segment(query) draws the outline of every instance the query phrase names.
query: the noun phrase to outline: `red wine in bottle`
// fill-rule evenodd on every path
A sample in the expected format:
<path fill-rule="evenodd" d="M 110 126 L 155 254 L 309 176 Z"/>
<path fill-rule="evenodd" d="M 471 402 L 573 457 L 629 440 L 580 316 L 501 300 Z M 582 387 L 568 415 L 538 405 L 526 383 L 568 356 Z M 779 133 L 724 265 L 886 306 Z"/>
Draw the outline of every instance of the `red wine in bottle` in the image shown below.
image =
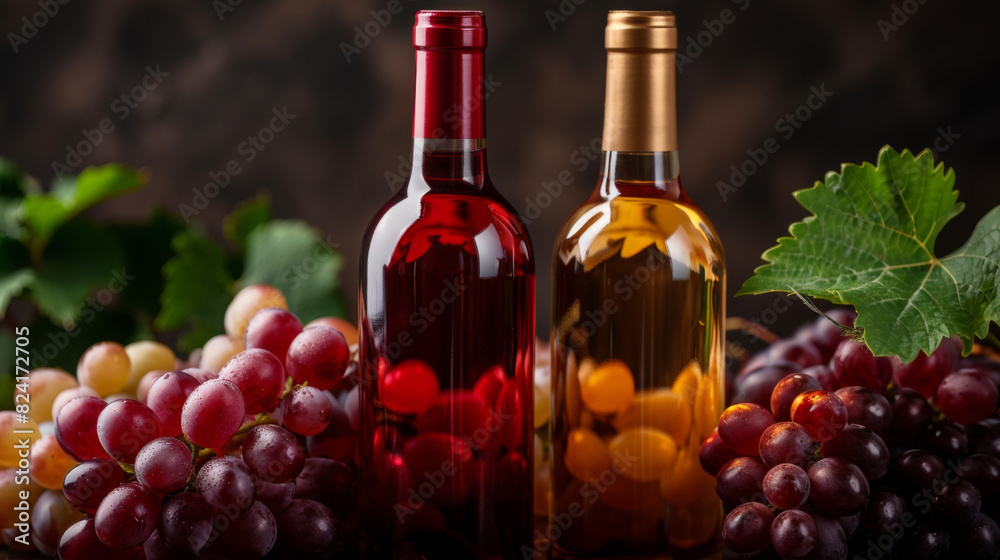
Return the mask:
<path fill-rule="evenodd" d="M 414 35 L 416 62 L 413 165 L 407 185 L 378 212 L 366 232 L 361 259 L 360 326 L 361 396 L 361 538 L 364 558 L 485 559 L 521 559 L 532 544 L 534 264 L 528 233 L 510 205 L 496 191 L 487 172 L 484 115 L 484 55 L 486 31 L 483 13 L 470 11 L 422 11 L 417 14 Z"/>

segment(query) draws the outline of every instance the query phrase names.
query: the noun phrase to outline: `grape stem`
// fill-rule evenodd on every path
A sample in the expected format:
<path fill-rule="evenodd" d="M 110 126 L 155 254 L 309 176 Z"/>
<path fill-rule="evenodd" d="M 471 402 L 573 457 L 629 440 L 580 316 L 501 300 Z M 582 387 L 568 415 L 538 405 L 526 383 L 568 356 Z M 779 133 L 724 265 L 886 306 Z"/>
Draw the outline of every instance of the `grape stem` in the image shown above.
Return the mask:
<path fill-rule="evenodd" d="M 794 289 L 793 287 L 789 286 L 789 290 L 801 300 L 804 304 L 808 308 L 819 315 L 825 318 L 840 328 L 845 336 L 855 341 L 864 343 L 864 329 L 861 327 L 853 327 L 842 324 L 832 318 L 821 310 L 809 299 Z"/>
<path fill-rule="evenodd" d="M 242 426 L 231 439 L 223 448 L 234 448 L 240 445 L 248 432 L 257 426 L 271 424 L 278 424 L 278 422 L 274 417 L 267 413 L 262 413 L 253 421 Z M 200 464 L 212 457 L 216 455 L 215 450 L 208 448 L 199 448 L 195 446 L 198 450 L 196 456 L 196 463 Z"/>
<path fill-rule="evenodd" d="M 734 331 L 738 330 L 750 335 L 754 336 L 770 344 L 778 341 L 782 338 L 770 330 L 766 327 L 754 321 L 740 317 L 730 317 L 726 319 L 726 331 Z"/>

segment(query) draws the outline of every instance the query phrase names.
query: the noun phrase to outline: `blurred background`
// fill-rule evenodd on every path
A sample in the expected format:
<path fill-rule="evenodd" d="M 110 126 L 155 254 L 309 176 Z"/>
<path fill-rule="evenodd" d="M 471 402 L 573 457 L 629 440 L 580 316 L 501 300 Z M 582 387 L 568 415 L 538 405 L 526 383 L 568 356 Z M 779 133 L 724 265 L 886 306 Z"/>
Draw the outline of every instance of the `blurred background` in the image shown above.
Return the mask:
<path fill-rule="evenodd" d="M 268 192 L 276 218 L 302 219 L 315 226 L 344 257 L 340 275 L 348 315 L 356 319 L 358 258 L 364 226 L 398 186 L 399 163 L 409 157 L 414 67 L 410 28 L 418 8 L 471 8 L 485 10 L 489 27 L 487 71 L 497 85 L 487 102 L 490 171 L 497 187 L 527 219 L 538 258 L 538 327 L 543 339 L 549 331 L 550 248 L 562 222 L 593 188 L 599 167 L 590 147 L 601 135 L 605 68 L 603 29 L 608 9 L 669 9 L 677 13 L 683 59 L 677 81 L 682 175 L 688 193 L 714 221 L 727 250 L 730 295 L 761 263 L 759 255 L 805 213 L 789 193 L 808 187 L 844 162 L 872 161 L 883 144 L 917 151 L 931 146 L 957 174 L 957 186 L 968 209 L 946 229 L 936 249 L 942 255 L 965 240 L 980 217 L 999 202 L 995 154 L 1000 146 L 1000 107 L 997 96 L 1000 48 L 995 35 L 1000 6 L 994 2 L 927 0 L 812 2 L 763 2 L 759 0 L 648 1 L 552 0 L 441 0 L 423 4 L 409 0 L 5 0 L 0 6 L 0 26 L 6 38 L 0 61 L 0 153 L 46 185 L 58 174 L 115 161 L 150 171 L 149 185 L 88 211 L 100 223 L 146 221 L 156 206 L 178 216 L 233 159 L 242 170 L 190 219 L 212 238 L 221 238 L 220 222 L 243 200 Z M 784 335 L 811 313 L 798 303 L 786 313 L 774 297 L 756 296 L 729 300 L 729 315 L 756 317 Z M 733 174 L 771 137 L 781 147 L 742 181 Z M 553 197 L 542 186 L 570 170 L 573 181 Z M 259 135 L 277 111 L 286 113 L 287 125 L 272 134 Z M 251 135 L 267 142 L 248 148 Z M 101 245 L 82 249 L 98 256 Z"/>

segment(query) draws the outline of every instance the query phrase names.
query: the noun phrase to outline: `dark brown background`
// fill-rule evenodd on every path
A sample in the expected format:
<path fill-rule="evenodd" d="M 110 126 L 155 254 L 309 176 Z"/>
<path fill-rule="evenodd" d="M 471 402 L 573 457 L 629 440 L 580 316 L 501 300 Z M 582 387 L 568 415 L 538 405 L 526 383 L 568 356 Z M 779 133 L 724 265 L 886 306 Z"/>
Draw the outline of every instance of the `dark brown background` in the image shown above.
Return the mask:
<path fill-rule="evenodd" d="M 683 177 L 688 193 L 713 219 L 727 248 L 731 294 L 760 262 L 759 254 L 805 212 L 789 196 L 845 161 L 872 160 L 883 143 L 917 150 L 932 144 L 942 128 L 960 136 L 943 156 L 957 171 L 961 199 L 970 207 L 946 231 L 938 251 L 955 248 L 989 207 L 998 203 L 995 152 L 1000 145 L 997 76 L 1000 65 L 996 2 L 897 0 L 897 8 L 919 9 L 885 41 L 877 22 L 893 17 L 893 2 L 633 1 L 563 0 L 576 10 L 552 30 L 545 11 L 559 9 L 559 0 L 402 2 L 402 9 L 349 64 L 339 47 L 389 4 L 388 0 L 244 0 L 220 20 L 211 0 L 71 0 L 15 55 L 7 39 L 0 49 L 0 151 L 46 182 L 53 176 L 52 163 L 107 117 L 117 126 L 80 166 L 116 161 L 151 168 L 154 178 L 148 188 L 101 206 L 97 215 L 109 219 L 143 219 L 155 204 L 175 209 L 237 154 L 237 145 L 268 121 L 272 108 L 285 106 L 298 117 L 198 217 L 212 233 L 236 202 L 263 191 L 271 192 L 277 217 L 304 218 L 329 234 L 348 258 L 343 285 L 354 306 L 360 236 L 367 221 L 391 194 L 383 175 L 409 153 L 413 69 L 410 27 L 417 7 L 484 9 L 489 26 L 488 71 L 501 85 L 488 102 L 491 171 L 496 184 L 519 211 L 564 169 L 572 172 L 573 182 L 530 226 L 539 262 L 539 326 L 543 337 L 548 323 L 550 249 L 560 223 L 596 182 L 596 164 L 580 172 L 570 154 L 600 135 L 604 87 L 603 25 L 608 8 L 671 9 L 677 12 L 682 43 L 729 8 L 736 18 L 678 77 L 678 96 Z M 769 137 L 777 137 L 782 148 L 726 202 L 715 186 Z M 811 87 L 823 84 L 835 94 L 788 141 L 773 128 L 780 118 L 806 101 Z M 170 74 L 122 121 L 111 102 L 140 83 L 150 65 Z M 22 18 L 39 10 L 37 0 L 4 0 L 0 6 L 0 30 L 20 32 Z M 730 314 L 756 316 L 773 303 L 765 296 L 730 300 Z M 801 305 L 778 320 L 777 330 L 787 332 L 806 312 Z"/>

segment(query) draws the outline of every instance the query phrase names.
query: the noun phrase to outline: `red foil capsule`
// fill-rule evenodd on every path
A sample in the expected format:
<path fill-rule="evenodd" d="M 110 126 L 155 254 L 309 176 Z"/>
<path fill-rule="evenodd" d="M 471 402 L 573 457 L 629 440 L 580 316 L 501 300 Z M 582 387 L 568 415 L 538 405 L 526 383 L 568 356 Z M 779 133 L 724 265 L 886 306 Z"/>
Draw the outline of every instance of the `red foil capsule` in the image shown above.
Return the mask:
<path fill-rule="evenodd" d="M 435 11 L 418 11 L 414 28 L 414 44 L 416 51 L 416 90 L 413 134 L 413 138 L 456 139 L 485 139 L 484 104 L 484 51 L 486 44 L 485 15 L 477 11 Z"/>

